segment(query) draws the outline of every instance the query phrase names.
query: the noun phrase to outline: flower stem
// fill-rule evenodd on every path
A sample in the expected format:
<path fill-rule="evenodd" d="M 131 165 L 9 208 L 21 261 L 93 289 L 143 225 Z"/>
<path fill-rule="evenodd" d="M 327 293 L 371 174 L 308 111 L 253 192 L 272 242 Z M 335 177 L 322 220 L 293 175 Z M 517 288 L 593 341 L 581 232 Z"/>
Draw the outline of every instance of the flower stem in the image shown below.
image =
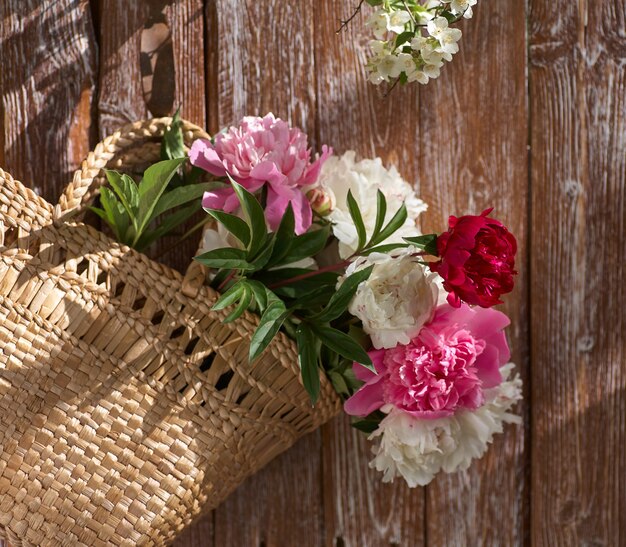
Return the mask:
<path fill-rule="evenodd" d="M 289 285 L 293 283 L 319 275 L 323 273 L 331 272 L 343 269 L 350 263 L 350 260 L 345 260 L 341 262 L 333 265 L 327 266 L 314 271 L 308 272 L 282 281 L 271 285 L 267 288 L 274 289 Z"/>
<path fill-rule="evenodd" d="M 231 270 L 229 274 L 228 275 L 217 288 L 216 291 L 221 292 L 231 280 L 235 277 L 236 273 L 236 270 Z"/>

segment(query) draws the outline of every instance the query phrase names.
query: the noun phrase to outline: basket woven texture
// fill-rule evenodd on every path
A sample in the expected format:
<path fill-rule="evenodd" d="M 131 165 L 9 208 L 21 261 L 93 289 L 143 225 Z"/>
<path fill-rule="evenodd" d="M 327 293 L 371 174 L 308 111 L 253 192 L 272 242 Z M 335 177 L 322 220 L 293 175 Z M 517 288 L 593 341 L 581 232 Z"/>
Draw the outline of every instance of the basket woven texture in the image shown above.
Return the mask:
<path fill-rule="evenodd" d="M 339 400 L 324 376 L 320 400 L 313 409 L 300 380 L 294 344 L 281 333 L 259 360 L 251 365 L 247 359 L 249 341 L 258 319 L 248 312 L 235 323 L 223 324 L 226 313 L 209 311 L 218 294 L 202 283 L 206 275 L 196 264 L 184 276 L 116 242 L 75 218 L 96 197 L 105 167 L 137 173 L 159 158 L 160 139 L 171 118 L 134 122 L 104 140 L 89 155 L 56 206 L 52 206 L 0 169 L 0 512 L 0 536 L 17 546 L 44 545 L 160 545 L 168 542 L 200 512 L 216 507 L 235 487 L 302 436 L 320 426 L 339 411 Z M 185 145 L 206 134 L 199 128 L 185 122 Z"/>

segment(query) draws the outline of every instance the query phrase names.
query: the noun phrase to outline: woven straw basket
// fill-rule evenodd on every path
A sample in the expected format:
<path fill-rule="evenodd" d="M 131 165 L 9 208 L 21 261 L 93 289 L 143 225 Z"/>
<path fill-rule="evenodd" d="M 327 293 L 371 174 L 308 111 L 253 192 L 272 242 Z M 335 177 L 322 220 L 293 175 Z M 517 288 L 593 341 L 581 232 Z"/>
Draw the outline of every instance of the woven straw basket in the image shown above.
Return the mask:
<path fill-rule="evenodd" d="M 246 477 L 337 413 L 341 405 L 324 376 L 319 403 L 312 409 L 300 380 L 294 343 L 281 334 L 259 360 L 251 365 L 247 359 L 249 340 L 258 320 L 249 313 L 230 325 L 222 322 L 227 312 L 210 312 L 218 294 L 203 284 L 204 272 L 193 266 L 185 276 L 113 241 L 98 231 L 77 221 L 77 215 L 96 195 L 106 167 L 137 173 L 159 158 L 160 139 L 171 118 L 133 123 L 102 141 L 82 165 L 55 208 L 0 169 L 0 536 L 15 545 L 160 545 L 168 542 L 201 511 L 214 508 Z M 206 133 L 186 122 L 184 132 L 186 144 Z"/>

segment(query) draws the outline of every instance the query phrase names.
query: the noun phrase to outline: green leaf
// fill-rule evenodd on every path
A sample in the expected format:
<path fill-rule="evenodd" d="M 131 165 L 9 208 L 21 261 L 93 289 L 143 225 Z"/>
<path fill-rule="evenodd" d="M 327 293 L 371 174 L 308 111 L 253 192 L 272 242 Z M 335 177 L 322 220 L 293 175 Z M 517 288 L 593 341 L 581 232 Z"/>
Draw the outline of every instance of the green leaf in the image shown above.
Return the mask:
<path fill-rule="evenodd" d="M 197 209 L 199 210 L 201 206 L 200 199 L 204 193 L 213 187 L 212 183 L 198 184 L 178 187 L 162 195 L 155 208 L 152 215 L 155 218 L 167 211 L 174 208 L 185 204 L 191 201 L 197 200 Z"/>
<path fill-rule="evenodd" d="M 262 248 L 257 254 L 252 263 L 254 264 L 255 271 L 262 270 L 267 264 L 273 252 L 275 244 L 275 237 L 270 237 Z"/>
<path fill-rule="evenodd" d="M 311 324 L 312 329 L 321 341 L 325 345 L 340 355 L 350 360 L 361 364 L 374 371 L 375 371 L 373 364 L 366 351 L 354 340 L 348 335 L 338 330 L 333 328 L 315 324 Z"/>
<path fill-rule="evenodd" d="M 327 225 L 317 230 L 310 231 L 294 238 L 289 254 L 283 259 L 283 263 L 290 264 L 306 258 L 313 257 L 325 248 L 330 234 L 330 225 Z"/>
<path fill-rule="evenodd" d="M 355 294 L 357 289 L 360 284 L 368 279 L 374 267 L 373 265 L 358 271 L 346 278 L 337 291 L 333 295 L 327 305 L 321 313 L 313 316 L 311 319 L 321 323 L 330 322 L 343 314 L 346 310 Z"/>
<path fill-rule="evenodd" d="M 248 224 L 243 220 L 237 216 L 218 210 L 205 208 L 204 210 L 217 221 L 224 225 L 227 230 L 232 234 L 247 248 L 250 242 L 250 230 Z"/>
<path fill-rule="evenodd" d="M 377 236 L 372 238 L 370 245 L 377 245 L 383 242 L 396 232 L 399 228 L 403 226 L 408 216 L 406 206 L 403 204 L 398 210 L 389 222 Z"/>
<path fill-rule="evenodd" d="M 369 248 L 365 250 L 360 253 L 361 255 L 366 256 L 373 253 L 381 253 L 386 254 L 396 249 L 409 247 L 408 243 L 403 243 L 394 243 L 381 245 Z"/>
<path fill-rule="evenodd" d="M 164 160 L 182 158 L 186 157 L 184 146 L 184 142 L 182 130 L 182 122 L 180 117 L 179 110 L 177 110 L 173 117 L 171 125 L 165 129 L 161 145 L 161 158 Z"/>
<path fill-rule="evenodd" d="M 298 348 L 299 362 L 303 385 L 310 397 L 312 404 L 315 404 L 319 396 L 320 388 L 320 373 L 318 365 L 318 348 L 319 344 L 310 328 L 302 323 L 296 331 L 296 340 Z"/>
<path fill-rule="evenodd" d="M 196 204 L 193 204 L 186 207 L 179 209 L 173 213 L 165 217 L 154 230 L 144 232 L 134 246 L 138 251 L 148 247 L 157 240 L 163 237 L 185 222 L 195 214 L 198 208 Z"/>
<path fill-rule="evenodd" d="M 113 226 L 114 220 L 108 216 L 107 212 L 103 209 L 93 206 L 89 207 L 89 209 L 96 214 L 108 224 L 112 226 Z"/>
<path fill-rule="evenodd" d="M 254 266 L 246 260 L 247 252 L 244 250 L 233 248 L 216 249 L 195 257 L 194 259 L 210 268 L 219 269 L 225 268 L 228 269 L 253 270 Z"/>
<path fill-rule="evenodd" d="M 381 421 L 385 418 L 385 414 L 381 411 L 376 411 L 363 418 L 359 419 L 353 419 L 352 426 L 359 430 L 369 434 L 374 432 L 378 427 Z"/>
<path fill-rule="evenodd" d="M 369 435 L 378 429 L 380 422 L 375 420 L 367 419 L 354 420 L 351 425 L 356 429 Z"/>
<path fill-rule="evenodd" d="M 105 171 L 108 182 L 122 203 L 128 214 L 131 219 L 134 219 L 136 215 L 139 199 L 137 185 L 131 177 L 125 174 L 122 174 L 116 171 L 109 171 Z"/>
<path fill-rule="evenodd" d="M 287 311 L 283 302 L 279 300 L 277 300 L 270 303 L 261 317 L 259 325 L 251 339 L 249 355 L 250 362 L 252 362 L 261 355 L 278 332 L 284 321 L 289 316 L 289 312 Z"/>
<path fill-rule="evenodd" d="M 395 47 L 398 48 L 398 47 L 412 39 L 416 32 L 412 31 L 406 31 L 401 33 L 396 37 L 395 43 Z"/>
<path fill-rule="evenodd" d="M 384 195 L 381 190 L 377 190 L 377 212 L 374 230 L 372 234 L 372 239 L 378 236 L 383 226 L 386 215 L 387 209 L 387 204 L 386 199 Z"/>
<path fill-rule="evenodd" d="M 266 309 L 269 300 L 273 294 L 267 287 L 258 281 L 254 280 L 246 279 L 245 284 L 249 286 L 253 294 L 258 306 L 261 313 Z M 278 300 L 275 295 L 274 294 L 274 299 Z"/>
<path fill-rule="evenodd" d="M 256 197 L 235 181 L 229 176 L 230 181 L 241 205 L 245 218 L 249 226 L 251 236 L 248 248 L 250 258 L 253 258 L 265 243 L 267 234 L 264 211 Z"/>
<path fill-rule="evenodd" d="M 428 254 L 434 256 L 438 256 L 437 239 L 438 238 L 437 234 L 429 234 L 408 238 L 403 238 L 406 242 L 417 246 L 422 249 Z"/>
<path fill-rule="evenodd" d="M 339 373 L 335 371 L 329 371 L 328 376 L 335 390 L 338 394 L 346 396 L 346 397 L 350 395 L 350 392 L 347 384 L 343 376 Z"/>
<path fill-rule="evenodd" d="M 275 235 L 275 243 L 273 252 L 271 257 L 267 264 L 268 268 L 278 265 L 284 264 L 284 260 L 288 255 L 294 241 L 295 235 L 295 219 L 291 202 L 289 203 L 277 231 Z"/>
<path fill-rule="evenodd" d="M 230 306 L 239 300 L 244 290 L 244 286 L 241 282 L 237 282 L 220 296 L 220 297 L 216 302 L 211 309 L 211 311 L 219 311 L 224 309 Z"/>
<path fill-rule="evenodd" d="M 139 203 L 137 215 L 138 221 L 138 232 L 137 236 L 138 238 L 154 217 L 154 211 L 161 197 L 178 168 L 187 159 L 183 158 L 168 160 L 156 163 L 147 169 L 144 174 L 144 178 L 138 186 Z"/>
<path fill-rule="evenodd" d="M 361 249 L 365 246 L 367 234 L 366 235 L 366 230 L 360 210 L 357 203 L 352 194 L 350 189 L 347 196 L 347 203 L 350 215 L 354 223 L 357 232 L 358 238 L 358 246 L 357 251 Z"/>
<path fill-rule="evenodd" d="M 122 243 L 127 244 L 128 242 L 125 238 L 128 227 L 130 223 L 130 218 L 122 203 L 118 200 L 115 194 L 108 187 L 102 187 L 100 190 L 100 201 L 108 219 L 109 224 L 115 233 L 117 239 Z"/>
<path fill-rule="evenodd" d="M 249 307 L 252 300 L 252 292 L 247 286 L 243 285 L 243 290 L 240 301 L 233 311 L 224 319 L 223 323 L 229 323 L 234 321 L 240 317 Z"/>

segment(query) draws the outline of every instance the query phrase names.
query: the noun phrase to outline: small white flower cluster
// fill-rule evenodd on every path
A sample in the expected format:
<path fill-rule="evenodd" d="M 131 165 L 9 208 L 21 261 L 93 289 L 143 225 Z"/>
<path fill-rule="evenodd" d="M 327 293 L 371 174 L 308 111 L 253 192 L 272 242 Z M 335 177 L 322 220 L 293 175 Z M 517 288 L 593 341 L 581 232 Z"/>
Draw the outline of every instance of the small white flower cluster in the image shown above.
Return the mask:
<path fill-rule="evenodd" d="M 458 42 L 462 35 L 460 29 L 450 28 L 450 23 L 463 18 L 472 18 L 472 8 L 478 0 L 381 0 L 374 0 L 369 3 L 378 7 L 365 24 L 372 30 L 376 39 L 370 42 L 373 55 L 369 58 L 366 66 L 369 81 L 376 85 L 386 82 L 396 82 L 407 83 L 416 81 L 426 85 L 430 80 L 438 77 L 444 62 L 452 60 L 452 56 L 459 51 Z"/>

